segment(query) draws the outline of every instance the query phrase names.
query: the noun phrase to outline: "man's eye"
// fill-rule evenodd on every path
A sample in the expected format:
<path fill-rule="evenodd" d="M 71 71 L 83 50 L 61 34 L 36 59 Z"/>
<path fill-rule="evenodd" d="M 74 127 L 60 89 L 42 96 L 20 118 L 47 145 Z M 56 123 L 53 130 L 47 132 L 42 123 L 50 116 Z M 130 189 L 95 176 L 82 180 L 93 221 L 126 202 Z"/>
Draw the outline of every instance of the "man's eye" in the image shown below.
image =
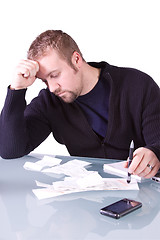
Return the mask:
<path fill-rule="evenodd" d="M 55 74 L 53 75 L 54 74 L 50 75 L 50 78 L 56 78 L 60 75 L 59 74 Z"/>

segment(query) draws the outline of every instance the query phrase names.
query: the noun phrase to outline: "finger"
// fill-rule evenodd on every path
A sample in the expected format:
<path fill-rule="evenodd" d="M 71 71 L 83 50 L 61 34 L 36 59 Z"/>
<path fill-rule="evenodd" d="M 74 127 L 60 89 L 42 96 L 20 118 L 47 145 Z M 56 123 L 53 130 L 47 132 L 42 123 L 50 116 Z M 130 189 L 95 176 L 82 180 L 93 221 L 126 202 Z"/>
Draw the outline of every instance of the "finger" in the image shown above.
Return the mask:
<path fill-rule="evenodd" d="M 156 164 L 152 169 L 147 166 L 145 170 L 138 176 L 146 178 L 152 178 L 154 176 L 156 176 L 154 175 L 158 172 L 159 168 L 159 164 Z"/>
<path fill-rule="evenodd" d="M 30 76 L 30 72 L 29 69 L 23 66 L 19 66 L 18 68 L 17 66 L 17 75 L 27 78 Z"/>
<path fill-rule="evenodd" d="M 30 73 L 30 75 L 31 77 L 36 75 L 37 71 L 39 71 L 39 66 L 38 62 L 30 60 L 21 60 L 19 64 L 19 67 L 27 68 Z"/>
<path fill-rule="evenodd" d="M 158 170 L 160 166 L 160 163 L 157 157 L 156 156 L 151 150 L 147 149 L 143 148 L 145 149 L 142 149 L 144 154 L 143 157 L 142 161 L 140 163 L 134 172 L 134 174 L 141 176 L 139 177 L 144 177 L 146 178 L 154 176 Z"/>
<path fill-rule="evenodd" d="M 36 61 L 30 60 L 26 59 L 28 60 L 21 60 L 25 63 L 23 64 L 27 64 L 27 65 L 32 67 L 35 68 L 36 72 L 36 74 L 39 70 L 39 63 Z"/>
<path fill-rule="evenodd" d="M 34 61 L 34 62 L 36 69 L 36 74 L 39 70 L 39 66 L 38 62 Z"/>
<path fill-rule="evenodd" d="M 128 168 L 128 158 L 127 161 L 124 162 L 123 165 L 124 168 Z"/>
<path fill-rule="evenodd" d="M 134 173 L 136 175 L 141 176 L 139 177 L 144 177 L 148 175 L 149 173 L 150 175 L 151 169 L 149 167 L 145 166 L 146 167 L 141 168 L 141 172 L 140 169 L 138 169 L 139 171 L 136 170 Z"/>
<path fill-rule="evenodd" d="M 152 153 L 152 157 L 150 158 L 151 160 L 146 164 L 146 168 L 145 169 L 141 174 L 142 175 L 145 177 L 148 177 L 146 178 L 154 176 L 156 174 L 160 167 L 160 163 L 157 157 Z"/>
<path fill-rule="evenodd" d="M 136 174 L 142 171 L 139 167 L 139 166 L 141 162 L 143 159 L 143 153 L 140 152 L 140 153 L 136 151 L 135 150 L 133 157 L 133 159 L 128 170 L 130 174 L 137 172 Z M 139 171 L 138 169 L 139 168 Z"/>

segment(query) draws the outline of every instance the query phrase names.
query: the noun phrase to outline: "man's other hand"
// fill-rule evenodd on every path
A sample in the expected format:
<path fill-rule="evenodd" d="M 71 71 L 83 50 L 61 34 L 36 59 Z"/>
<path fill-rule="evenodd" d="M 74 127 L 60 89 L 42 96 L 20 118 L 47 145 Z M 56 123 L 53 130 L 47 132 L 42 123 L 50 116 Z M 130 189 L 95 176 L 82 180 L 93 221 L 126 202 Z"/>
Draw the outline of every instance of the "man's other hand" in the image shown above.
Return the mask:
<path fill-rule="evenodd" d="M 12 82 L 10 88 L 15 90 L 24 89 L 32 85 L 34 82 L 36 78 L 36 75 L 39 70 L 39 66 L 38 62 L 31 60 L 21 60 L 15 69 L 15 70 Z"/>

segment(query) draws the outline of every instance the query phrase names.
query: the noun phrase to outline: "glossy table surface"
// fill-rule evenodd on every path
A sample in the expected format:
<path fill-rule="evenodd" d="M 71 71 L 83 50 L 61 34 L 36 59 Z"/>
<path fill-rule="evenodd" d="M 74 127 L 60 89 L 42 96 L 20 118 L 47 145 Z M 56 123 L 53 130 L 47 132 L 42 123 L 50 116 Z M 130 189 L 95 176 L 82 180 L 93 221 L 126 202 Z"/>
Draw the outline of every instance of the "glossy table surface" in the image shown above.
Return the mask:
<path fill-rule="evenodd" d="M 0 240 L 60 240 L 81 240 L 128 239 L 160 239 L 160 184 L 149 180 L 139 184 L 140 191 L 91 191 L 78 193 L 74 193 L 44 200 L 38 200 L 31 190 L 37 188 L 35 180 L 50 184 L 54 181 L 58 181 L 53 176 L 44 174 L 43 172 L 28 171 L 23 168 L 24 163 L 27 161 L 35 162 L 43 158 L 43 155 L 37 154 L 32 154 L 18 159 L 8 160 L 0 159 Z M 141 201 L 143 205 L 143 207 L 117 220 L 102 215 L 98 212 L 101 208 L 125 197 Z M 116 177 L 103 172 L 103 164 L 113 162 L 113 160 L 86 158 L 76 158 L 91 162 L 90 170 L 95 170 L 99 172 L 102 177 Z M 73 159 L 76 157 L 61 156 L 57 156 L 65 162 Z"/>

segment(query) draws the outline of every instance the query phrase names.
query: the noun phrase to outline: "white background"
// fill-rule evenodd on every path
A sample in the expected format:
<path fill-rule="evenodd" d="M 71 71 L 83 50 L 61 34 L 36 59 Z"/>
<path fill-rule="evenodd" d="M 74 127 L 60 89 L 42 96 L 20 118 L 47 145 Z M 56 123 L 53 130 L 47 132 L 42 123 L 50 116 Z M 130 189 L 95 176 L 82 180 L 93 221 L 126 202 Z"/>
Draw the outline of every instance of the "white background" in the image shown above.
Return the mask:
<path fill-rule="evenodd" d="M 26 57 L 27 51 L 32 41 L 42 32 L 49 29 L 60 29 L 72 36 L 79 46 L 86 61 L 99 61 L 104 60 L 111 64 L 119 66 L 126 66 L 136 68 L 147 73 L 160 85 L 160 0 L 78 0 L 21 0 L 6 0 L 0 2 L 0 75 L 1 79 L 0 96 L 0 110 L 2 109 L 6 94 L 8 85 L 10 84 L 13 72 L 16 65 L 19 60 Z M 36 152 L 56 154 L 64 155 L 68 155 L 66 148 L 58 144 L 51 136 L 35 150 Z M 44 87 L 42 83 L 38 80 L 27 90 L 27 102 L 37 95 L 40 89 Z"/>

